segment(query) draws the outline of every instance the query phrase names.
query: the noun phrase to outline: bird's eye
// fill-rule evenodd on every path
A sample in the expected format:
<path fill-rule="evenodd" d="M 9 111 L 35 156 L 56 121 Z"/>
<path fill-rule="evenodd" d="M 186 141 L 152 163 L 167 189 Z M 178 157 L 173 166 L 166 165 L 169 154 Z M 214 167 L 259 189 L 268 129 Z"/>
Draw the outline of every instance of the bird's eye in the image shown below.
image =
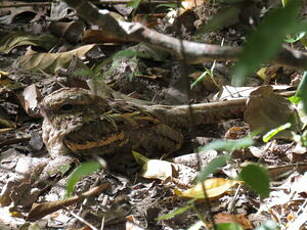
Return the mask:
<path fill-rule="evenodd" d="M 65 111 L 69 111 L 73 109 L 73 105 L 71 104 L 65 104 L 59 109 Z"/>

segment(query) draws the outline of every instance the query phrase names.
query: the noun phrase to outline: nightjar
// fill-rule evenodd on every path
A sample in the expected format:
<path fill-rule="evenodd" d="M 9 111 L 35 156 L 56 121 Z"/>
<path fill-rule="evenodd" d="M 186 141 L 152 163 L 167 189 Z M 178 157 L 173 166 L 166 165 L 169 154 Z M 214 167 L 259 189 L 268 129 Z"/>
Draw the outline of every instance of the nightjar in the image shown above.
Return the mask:
<path fill-rule="evenodd" d="M 41 104 L 41 112 L 44 118 L 42 129 L 43 140 L 49 152 L 53 158 L 59 155 L 70 153 L 83 154 L 111 154 L 129 152 L 132 150 L 140 151 L 143 153 L 152 152 L 167 153 L 173 152 L 181 147 L 183 141 L 183 137 L 181 133 L 175 129 L 161 121 L 158 117 L 147 111 L 144 108 L 126 100 L 118 100 L 111 98 L 104 98 L 91 94 L 88 90 L 77 88 L 62 88 L 45 97 Z"/>

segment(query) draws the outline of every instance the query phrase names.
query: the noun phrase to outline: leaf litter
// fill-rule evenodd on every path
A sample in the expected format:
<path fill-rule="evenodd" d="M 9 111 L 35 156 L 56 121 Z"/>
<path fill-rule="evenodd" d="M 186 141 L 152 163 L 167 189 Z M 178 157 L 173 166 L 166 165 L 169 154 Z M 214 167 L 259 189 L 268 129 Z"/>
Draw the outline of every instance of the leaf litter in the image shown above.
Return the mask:
<path fill-rule="evenodd" d="M 2 17 L 7 25 L 0 25 L 0 30 L 7 32 L 7 40 L 1 40 L 0 58 L 6 60 L 0 70 L 8 73 L 1 77 L 0 94 L 1 110 L 0 137 L 1 159 L 1 212 L 6 212 L 9 216 L 1 215 L 1 222 L 12 227 L 21 227 L 28 220 L 35 221 L 43 230 L 48 226 L 59 227 L 58 220 L 63 220 L 64 228 L 73 227 L 95 226 L 99 227 L 103 218 L 105 229 L 115 229 L 128 223 L 136 229 L 178 229 L 187 228 L 199 220 L 199 213 L 211 216 L 201 201 L 193 203 L 193 208 L 182 214 L 175 215 L 169 220 L 157 221 L 157 218 L 185 206 L 187 201 L 176 194 L 185 194 L 194 187 L 193 181 L 197 175 L 199 160 L 196 151 L 200 153 L 201 165 L 204 167 L 216 157 L 225 153 L 225 149 L 199 151 L 198 148 L 219 139 L 236 140 L 256 131 L 253 145 L 247 148 L 230 149 L 232 159 L 209 174 L 204 184 L 214 181 L 216 186 L 208 187 L 212 215 L 218 224 L 232 222 L 239 223 L 243 229 L 254 229 L 266 220 L 273 220 L 280 225 L 281 229 L 302 229 L 307 226 L 304 220 L 306 209 L 306 201 L 304 204 L 306 177 L 306 151 L 297 149 L 296 138 L 303 130 L 304 117 L 297 115 L 297 110 L 290 103 L 267 86 L 255 88 L 263 84 L 263 80 L 256 77 L 249 78 L 247 84 L 252 91 L 247 96 L 249 100 L 245 114 L 245 121 L 239 118 L 229 123 L 222 121 L 217 124 L 196 127 L 194 131 L 184 130 L 188 134 L 182 149 L 172 156 L 173 164 L 168 156 L 164 156 L 163 161 L 151 159 L 151 163 L 145 172 L 145 179 L 135 173 L 141 169 L 129 157 L 121 155 L 108 158 L 110 169 L 87 176 L 77 183 L 74 201 L 75 206 L 69 206 L 72 201 L 66 198 L 60 203 L 64 196 L 68 173 L 77 163 L 64 158 L 48 166 L 50 159 L 46 149 L 41 147 L 43 143 L 30 137 L 41 135 L 41 121 L 37 112 L 39 106 L 40 98 L 61 87 L 87 86 L 85 79 L 89 77 L 75 75 L 73 82 L 69 74 L 80 69 L 75 66 L 67 72 L 68 65 L 76 58 L 92 70 L 92 75 L 96 78 L 103 77 L 107 86 L 136 99 L 146 99 L 154 103 L 171 103 L 165 99 L 170 85 L 180 92 L 185 87 L 176 72 L 181 64 L 166 57 L 163 52 L 139 51 L 128 57 L 115 55 L 121 49 L 123 53 L 129 45 L 124 43 L 125 39 L 116 44 L 117 40 L 105 40 L 97 38 L 98 44 L 89 45 L 69 43 L 70 39 L 45 42 L 31 30 L 39 28 L 33 24 L 41 24 L 41 29 L 45 29 L 44 20 L 40 18 L 18 26 L 32 35 L 17 35 L 14 30 L 7 29 L 9 24 L 14 29 L 16 16 L 25 11 L 33 12 L 34 7 L 18 8 L 10 7 L 14 9 L 8 17 Z M 207 33 L 199 33 L 194 37 L 195 25 L 206 25 L 210 19 L 223 5 L 215 5 L 210 2 L 197 4 L 187 1 L 188 8 L 182 9 L 180 20 L 184 20 L 182 35 L 185 39 L 199 39 L 205 42 L 219 44 L 223 38 L 227 45 L 237 46 L 244 43 L 247 23 L 236 21 L 232 24 L 226 24 Z M 238 179 L 241 169 L 246 169 L 246 162 L 260 162 L 271 176 L 270 195 L 260 201 L 256 193 Z M 210 87 L 198 84 L 192 89 L 190 101 L 194 103 L 211 101 L 218 90 L 229 84 L 230 63 L 218 62 L 212 72 L 212 76 L 222 76 L 223 85 L 216 84 Z M 272 84 L 274 88 L 281 86 L 296 87 L 290 83 L 296 72 L 282 67 L 275 68 L 274 78 L 261 77 L 268 83 Z M 73 18 L 67 4 L 51 5 L 51 16 L 49 11 L 35 11 L 56 21 L 65 18 Z M 291 128 L 279 134 L 266 143 L 261 142 L 260 130 L 263 134 L 289 121 L 292 122 Z M 186 77 L 195 72 L 201 72 L 211 68 L 211 64 L 206 63 L 202 65 L 186 68 Z M 168 33 L 175 28 L 165 20 L 157 19 L 160 23 L 156 25 L 157 29 Z M 83 201 L 83 195 L 104 184 L 109 184 L 104 192 L 99 192 Z M 225 87 L 222 99 L 243 94 L 242 89 L 233 87 L 230 93 Z M 248 7 L 239 5 L 234 12 L 242 18 L 242 13 L 247 14 Z M 101 52 L 87 57 L 87 52 L 95 46 L 99 46 Z M 71 214 L 79 211 L 83 212 L 81 220 Z M 24 52 L 24 46 L 31 46 L 35 51 Z M 37 213 L 34 203 L 45 209 Z M 202 186 L 198 184 L 197 194 L 203 194 Z M 113 172 L 112 165 L 116 165 L 121 173 Z M 210 221 L 206 219 L 200 225 L 210 226 Z M 195 78 L 187 78 L 188 84 L 192 84 Z M 258 7 L 268 8 L 264 3 L 260 2 Z M 17 66 L 11 65 L 18 55 Z M 18 87 L 7 87 L 19 83 L 23 84 Z M 156 153 L 155 159 L 161 158 L 161 153 Z M 256 20 L 260 20 L 259 15 L 252 15 Z M 193 192 L 188 194 L 193 198 L 197 197 Z M 243 130 L 234 127 L 249 127 Z M 251 177 L 258 176 L 253 174 L 256 169 L 251 172 Z M 211 194 L 211 189 L 218 191 Z M 4 77 L 11 82 L 3 81 Z M 58 208 L 66 205 L 65 209 Z"/>

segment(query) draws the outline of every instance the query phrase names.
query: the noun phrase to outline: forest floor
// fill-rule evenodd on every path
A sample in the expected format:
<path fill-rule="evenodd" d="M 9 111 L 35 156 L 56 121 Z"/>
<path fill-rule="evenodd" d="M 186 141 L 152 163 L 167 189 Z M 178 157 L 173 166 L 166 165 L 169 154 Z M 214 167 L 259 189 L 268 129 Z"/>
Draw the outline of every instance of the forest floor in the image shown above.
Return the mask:
<path fill-rule="evenodd" d="M 307 163 L 306 148 L 290 134 L 296 133 L 297 137 L 303 132 L 298 121 L 288 131 L 280 133 L 274 138 L 264 141 L 263 134 L 285 123 L 288 119 L 296 116 L 298 110 L 282 95 L 291 96 L 303 75 L 301 71 L 274 64 L 264 65 L 248 79 L 244 87 L 231 87 L 232 61 L 212 61 L 195 65 L 187 64 L 185 59 L 179 61 L 165 52 L 143 43 L 136 43 L 105 36 L 105 32 L 79 17 L 77 13 L 63 2 L 58 3 L 30 1 L 20 2 L 2 1 L 0 11 L 0 202 L 0 229 L 85 229 L 155 229 L 159 230 L 182 229 L 209 229 L 215 224 L 234 222 L 239 224 L 242 229 L 253 229 L 260 226 L 277 224 L 280 229 L 307 229 L 306 174 Z M 131 151 L 113 151 L 114 146 L 103 146 L 112 149 L 112 154 L 99 156 L 84 157 L 71 154 L 74 158 L 58 158 L 51 154 L 42 135 L 42 122 L 49 116 L 42 113 L 42 101 L 47 97 L 52 99 L 52 93 L 62 88 L 82 88 L 97 92 L 104 97 L 112 97 L 113 102 L 127 100 L 147 106 L 159 104 L 174 106 L 187 105 L 217 103 L 220 109 L 212 115 L 204 113 L 206 122 L 198 122 L 198 115 L 187 127 L 173 128 L 183 136 L 180 147 L 168 154 L 160 149 L 159 137 L 152 135 L 148 145 L 158 146 L 150 154 L 145 151 L 140 153 L 155 161 L 142 169 L 131 156 Z M 161 6 L 163 1 L 142 2 L 138 8 L 128 7 L 125 3 L 119 4 L 112 2 L 96 5 L 101 9 L 107 9 L 127 21 L 139 22 L 162 33 L 181 39 L 225 46 L 239 47 L 243 45 L 249 33 L 254 30 L 269 9 L 277 6 L 269 1 L 259 1 L 246 5 L 241 4 L 233 5 L 209 1 L 196 6 L 194 1 L 182 1 L 183 5 L 190 4 L 189 9 L 178 11 L 169 5 Z M 77 183 L 72 197 L 65 197 L 69 175 L 76 166 L 89 159 L 104 162 L 107 168 L 85 176 Z M 251 174 L 259 183 L 259 188 L 270 177 L 270 192 L 267 196 L 255 191 L 238 179 L 240 172 L 247 165 L 261 166 L 255 174 Z M 208 199 L 203 198 L 203 189 L 199 187 L 197 191 L 191 190 L 200 169 L 205 169 L 209 162 L 227 154 L 232 157 L 210 173 L 205 181 Z M 204 33 L 201 29 L 214 15 L 223 14 L 226 8 L 233 13 L 218 27 Z M 244 114 L 240 109 L 233 111 L 235 100 L 243 100 Z M 81 132 L 78 140 L 85 136 L 99 128 L 95 126 Z M 73 104 L 71 116 L 76 117 L 80 104 Z M 217 147 L 203 148 L 218 140 L 224 140 Z M 158 219 L 175 210 L 179 210 L 177 214 L 171 214 L 170 218 Z M 304 49 L 303 45 L 299 42 L 292 44 L 295 48 Z M 122 110 L 116 108 L 111 112 L 118 111 L 117 116 L 122 116 Z M 259 129 L 266 131 L 257 135 L 252 132 Z M 193 110 L 187 109 L 187 116 L 193 116 Z M 236 146 L 220 147 L 230 143 Z M 144 128 L 144 135 L 149 135 Z M 202 74 L 205 78 L 199 79 Z"/>

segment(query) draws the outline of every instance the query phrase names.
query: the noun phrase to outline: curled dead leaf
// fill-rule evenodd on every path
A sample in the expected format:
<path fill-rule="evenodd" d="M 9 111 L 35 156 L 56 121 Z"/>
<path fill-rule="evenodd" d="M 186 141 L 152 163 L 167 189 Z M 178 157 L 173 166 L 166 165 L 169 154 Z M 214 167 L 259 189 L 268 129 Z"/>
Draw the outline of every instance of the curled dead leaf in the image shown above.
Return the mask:
<path fill-rule="evenodd" d="M 232 180 L 221 178 L 211 178 L 204 181 L 204 186 L 205 184 L 206 191 L 208 198 L 212 199 L 217 198 L 227 192 L 230 192 L 230 189 L 236 185 L 240 184 L 243 182 L 236 180 Z M 175 191 L 178 196 L 182 196 L 182 197 L 198 199 L 204 199 L 204 195 L 201 183 L 198 183 L 198 184 L 191 188 L 182 192 L 180 191 Z"/>

